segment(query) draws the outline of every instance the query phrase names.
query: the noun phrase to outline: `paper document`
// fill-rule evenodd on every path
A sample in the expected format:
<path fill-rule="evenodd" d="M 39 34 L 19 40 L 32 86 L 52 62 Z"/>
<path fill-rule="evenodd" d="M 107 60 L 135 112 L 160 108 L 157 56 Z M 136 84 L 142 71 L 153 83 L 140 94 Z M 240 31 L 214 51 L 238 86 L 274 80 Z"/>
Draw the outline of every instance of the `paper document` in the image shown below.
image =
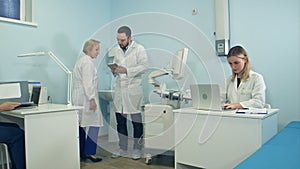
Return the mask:
<path fill-rule="evenodd" d="M 252 109 L 240 109 L 236 111 L 236 113 L 241 114 L 267 114 L 268 113 L 266 108 L 258 109 L 250 108 Z"/>
<path fill-rule="evenodd" d="M 20 83 L 9 83 L 5 84 L 0 84 L 0 99 L 6 99 L 17 98 L 21 98 L 21 92 Z"/>

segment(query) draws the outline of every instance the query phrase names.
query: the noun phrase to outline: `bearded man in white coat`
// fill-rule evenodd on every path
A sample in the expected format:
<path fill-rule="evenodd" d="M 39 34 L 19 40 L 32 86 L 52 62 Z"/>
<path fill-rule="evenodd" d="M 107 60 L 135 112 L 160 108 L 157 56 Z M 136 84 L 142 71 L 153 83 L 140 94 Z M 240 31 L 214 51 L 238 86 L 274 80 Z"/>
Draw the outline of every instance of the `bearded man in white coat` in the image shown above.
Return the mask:
<path fill-rule="evenodd" d="M 130 115 L 133 127 L 134 144 L 133 147 L 132 159 L 136 160 L 141 158 L 142 154 L 143 142 L 143 127 L 141 109 L 143 103 L 142 80 L 142 75 L 147 71 L 148 67 L 148 59 L 144 47 L 131 39 L 131 30 L 128 26 L 123 26 L 118 29 L 117 34 L 118 47 L 114 48 L 115 55 L 113 61 L 117 66 L 111 68 L 112 73 L 114 74 L 115 80 L 114 92 L 113 101 L 116 112 L 117 129 L 119 138 L 119 145 L 120 149 L 113 153 L 112 157 L 115 158 L 127 155 L 128 147 L 128 135 L 127 124 L 126 124 L 128 115 Z"/>

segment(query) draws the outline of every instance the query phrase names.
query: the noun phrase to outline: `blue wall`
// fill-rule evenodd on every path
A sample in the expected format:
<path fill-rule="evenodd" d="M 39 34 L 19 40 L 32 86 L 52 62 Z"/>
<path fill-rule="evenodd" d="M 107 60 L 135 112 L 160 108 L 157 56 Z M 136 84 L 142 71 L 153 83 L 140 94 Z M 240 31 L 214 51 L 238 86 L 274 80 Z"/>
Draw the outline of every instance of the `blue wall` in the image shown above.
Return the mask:
<path fill-rule="evenodd" d="M 109 0 L 96 0 L 87 2 L 78 0 L 75 4 L 73 0 L 67 0 L 63 1 L 57 0 L 50 1 L 46 0 L 35 0 L 35 19 L 38 25 L 37 27 L 22 25 L 0 21 L 0 56 L 1 60 L 0 73 L 0 81 L 27 80 L 40 80 L 44 85 L 48 87 L 48 93 L 52 98 L 54 103 L 66 103 L 67 77 L 65 73 L 51 59 L 46 57 L 34 58 L 17 58 L 18 54 L 42 51 L 52 51 L 68 68 L 72 70 L 75 62 L 82 48 L 84 41 L 90 37 L 96 30 L 110 20 L 110 5 Z"/>
<path fill-rule="evenodd" d="M 48 87 L 49 93 L 53 98 L 55 102 L 64 103 L 67 97 L 60 93 L 66 93 L 66 76 L 51 59 L 43 58 L 17 58 L 17 54 L 45 50 L 52 50 L 68 67 L 72 69 L 85 40 L 92 36 L 99 37 L 102 42 L 101 55 L 99 59 L 99 72 L 103 78 L 99 82 L 103 84 L 100 88 L 109 88 L 110 74 L 102 63 L 108 48 L 115 43 L 115 29 L 121 24 L 132 23 L 134 32 L 140 33 L 142 29 L 137 25 L 146 25 L 155 21 L 151 20 L 138 21 L 130 20 L 131 16 L 148 12 L 155 12 L 176 17 L 191 27 L 198 29 L 205 36 L 205 40 L 214 45 L 215 18 L 214 11 L 214 1 L 196 0 L 153 0 L 149 1 L 131 0 L 122 1 L 118 0 L 93 0 L 88 3 L 86 1 L 56 0 L 48 1 L 40 0 L 35 2 L 37 27 L 26 26 L 4 22 L 0 22 L 0 44 L 1 48 L 0 55 L 2 62 L 0 69 L 0 81 L 21 80 L 40 80 Z M 241 44 L 247 49 L 254 69 L 264 75 L 267 86 L 267 101 L 275 108 L 280 108 L 279 121 L 281 127 L 291 120 L 300 119 L 299 96 L 299 59 L 300 55 L 299 30 L 299 0 L 287 0 L 283 1 L 277 0 L 254 1 L 242 0 L 230 0 L 230 40 L 232 45 Z M 165 49 L 167 53 L 172 53 L 177 49 L 190 43 L 197 44 L 201 47 L 207 44 L 202 44 L 203 36 L 194 35 L 195 39 L 190 39 L 186 42 L 175 40 L 169 37 L 165 38 L 150 34 L 138 34 L 134 38 L 148 49 L 151 55 L 155 55 L 156 51 L 150 49 Z M 209 81 L 207 69 L 212 69 L 201 64 L 205 60 L 196 49 L 191 51 L 187 64 L 196 75 L 194 80 L 201 82 Z M 230 71 L 225 58 L 218 58 L 218 64 L 226 76 L 230 75 Z M 186 25 L 177 25 L 172 27 L 173 31 L 178 31 L 184 35 L 192 36 L 190 31 L 181 30 Z M 151 57 L 150 62 L 155 66 L 162 66 L 168 58 L 163 59 Z M 153 25 L 153 29 L 173 24 L 171 19 L 169 23 Z M 102 33 L 104 28 L 108 28 L 111 23 L 111 29 L 104 38 Z M 198 15 L 192 15 L 192 9 L 198 9 Z"/>
<path fill-rule="evenodd" d="M 264 76 L 267 87 L 267 101 L 275 108 L 280 108 L 279 121 L 281 127 L 289 121 L 293 120 L 300 119 L 299 97 L 300 93 L 299 88 L 299 62 L 300 50 L 299 36 L 299 29 L 300 15 L 299 11 L 300 5 L 299 0 L 288 0 L 284 1 L 276 0 L 253 1 L 241 0 L 230 0 L 231 38 L 232 44 L 242 44 L 247 48 L 253 65 L 253 69 L 263 74 Z"/>

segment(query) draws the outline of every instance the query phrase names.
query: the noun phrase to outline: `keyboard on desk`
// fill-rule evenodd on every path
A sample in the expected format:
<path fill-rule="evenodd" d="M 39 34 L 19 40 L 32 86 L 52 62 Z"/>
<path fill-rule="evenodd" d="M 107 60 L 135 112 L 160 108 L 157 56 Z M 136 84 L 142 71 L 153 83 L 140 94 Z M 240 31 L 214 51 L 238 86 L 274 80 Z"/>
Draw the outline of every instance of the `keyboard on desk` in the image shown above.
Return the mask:
<path fill-rule="evenodd" d="M 35 102 L 21 102 L 19 106 L 15 107 L 15 109 L 24 108 L 29 108 L 37 105 L 33 103 Z"/>

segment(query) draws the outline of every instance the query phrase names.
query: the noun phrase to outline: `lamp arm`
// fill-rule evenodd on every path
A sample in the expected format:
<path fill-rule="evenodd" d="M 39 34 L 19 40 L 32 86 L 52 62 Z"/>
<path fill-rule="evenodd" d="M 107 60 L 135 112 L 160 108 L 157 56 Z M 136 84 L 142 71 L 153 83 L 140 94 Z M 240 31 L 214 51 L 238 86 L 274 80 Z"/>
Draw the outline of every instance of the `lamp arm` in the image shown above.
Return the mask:
<path fill-rule="evenodd" d="M 33 52 L 35 53 L 31 53 L 21 54 L 17 56 L 20 57 L 28 57 L 37 56 L 41 56 L 48 55 L 48 53 L 44 52 Z"/>
<path fill-rule="evenodd" d="M 72 90 L 71 92 L 72 88 L 72 72 L 68 73 L 67 72 L 68 77 L 68 81 L 67 96 L 67 105 L 71 106 L 72 104 L 72 100 L 71 102 L 72 96 Z"/>
<path fill-rule="evenodd" d="M 66 73 L 68 78 L 67 95 L 67 105 L 72 105 L 72 100 L 71 102 L 72 95 L 72 91 L 71 93 L 72 87 L 72 73 L 58 58 L 50 51 L 46 52 L 39 52 L 23 54 L 18 55 L 18 57 L 24 57 L 39 56 L 43 56 L 47 55 L 51 57 L 58 66 Z"/>
<path fill-rule="evenodd" d="M 65 73 L 67 73 L 68 78 L 67 95 L 67 105 L 71 106 L 72 104 L 71 97 L 72 99 L 72 73 L 58 58 L 50 51 L 49 50 L 48 55 L 60 66 L 58 67 L 62 68 Z"/>
<path fill-rule="evenodd" d="M 67 74 L 72 73 L 58 58 L 50 51 L 49 50 L 48 55 L 63 69 L 63 72 L 64 70 Z"/>

